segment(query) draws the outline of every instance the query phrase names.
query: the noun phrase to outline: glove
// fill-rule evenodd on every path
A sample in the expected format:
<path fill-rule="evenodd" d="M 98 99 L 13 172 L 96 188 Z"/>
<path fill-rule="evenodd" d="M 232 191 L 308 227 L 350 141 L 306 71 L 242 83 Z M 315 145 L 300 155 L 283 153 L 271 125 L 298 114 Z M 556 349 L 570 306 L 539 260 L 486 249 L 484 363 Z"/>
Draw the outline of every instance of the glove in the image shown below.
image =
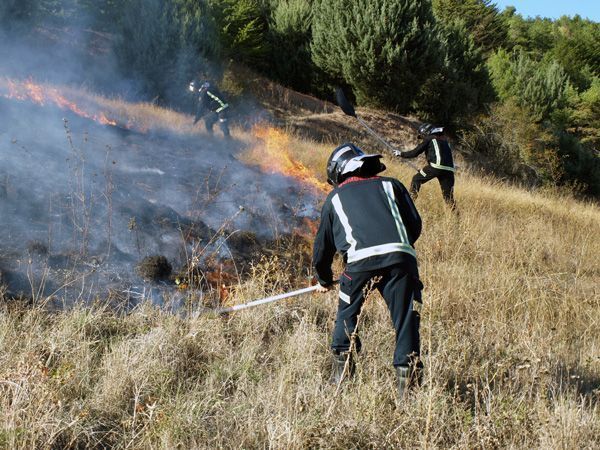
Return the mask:
<path fill-rule="evenodd" d="M 402 157 L 402 151 L 398 150 L 394 150 L 393 153 L 394 156 L 398 157 Z"/>

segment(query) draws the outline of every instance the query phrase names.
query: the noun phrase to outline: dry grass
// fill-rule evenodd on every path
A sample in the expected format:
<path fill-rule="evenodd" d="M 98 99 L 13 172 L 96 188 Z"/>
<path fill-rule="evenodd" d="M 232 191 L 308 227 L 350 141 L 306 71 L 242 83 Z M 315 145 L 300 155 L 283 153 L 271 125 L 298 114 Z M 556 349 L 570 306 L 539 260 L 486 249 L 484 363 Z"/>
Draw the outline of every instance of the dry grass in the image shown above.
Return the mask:
<path fill-rule="evenodd" d="M 422 347 L 426 366 L 425 383 L 404 403 L 396 401 L 391 363 L 393 333 L 385 305 L 379 299 L 369 303 L 361 324 L 364 350 L 358 361 L 356 377 L 336 396 L 334 387 L 328 385 L 329 339 L 336 307 L 335 293 L 291 300 L 222 317 L 173 315 L 146 304 L 124 316 L 102 304 L 81 306 L 58 313 L 2 302 L 0 323 L 0 448 L 24 448 L 414 448 L 596 448 L 600 439 L 600 261 L 600 209 L 554 193 L 532 193 L 464 172 L 458 176 L 456 193 L 461 216 L 457 217 L 445 208 L 435 181 L 424 186 L 417 203 L 424 221 L 424 233 L 417 246 L 426 296 L 422 311 Z M 232 302 L 241 302 L 284 290 L 303 268 L 291 266 L 284 272 L 276 260 L 262 261 L 252 276 L 236 289 Z M 298 140 L 293 147 L 294 155 L 309 169 L 322 171 L 329 146 Z M 408 183 L 412 172 L 392 162 L 388 173 Z"/>

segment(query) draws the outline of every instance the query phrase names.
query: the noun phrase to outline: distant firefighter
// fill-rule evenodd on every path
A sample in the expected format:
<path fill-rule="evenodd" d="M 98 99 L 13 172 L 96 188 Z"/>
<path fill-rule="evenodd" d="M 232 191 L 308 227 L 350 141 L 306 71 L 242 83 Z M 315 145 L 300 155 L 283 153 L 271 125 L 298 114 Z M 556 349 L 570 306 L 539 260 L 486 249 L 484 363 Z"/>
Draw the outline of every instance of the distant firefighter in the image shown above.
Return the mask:
<path fill-rule="evenodd" d="M 410 151 L 395 152 L 395 155 L 404 158 L 413 158 L 425 152 L 428 165 L 415 174 L 412 180 L 410 188 L 411 195 L 416 199 L 421 185 L 435 178 L 439 181 L 444 199 L 454 211 L 456 206 L 453 194 L 455 178 L 454 176 L 455 168 L 452 155 L 452 151 L 444 132 L 444 128 L 426 123 L 420 126 L 418 130 L 418 136 L 423 141 Z"/>
<path fill-rule="evenodd" d="M 189 89 L 192 93 L 197 95 L 197 102 L 194 123 L 195 124 L 202 118 L 203 118 L 207 132 L 212 134 L 214 124 L 218 121 L 221 129 L 225 138 L 230 138 L 230 133 L 228 125 L 227 111 L 229 107 L 220 91 L 213 85 L 207 81 L 201 83 L 196 80 L 192 80 L 189 85 Z"/>

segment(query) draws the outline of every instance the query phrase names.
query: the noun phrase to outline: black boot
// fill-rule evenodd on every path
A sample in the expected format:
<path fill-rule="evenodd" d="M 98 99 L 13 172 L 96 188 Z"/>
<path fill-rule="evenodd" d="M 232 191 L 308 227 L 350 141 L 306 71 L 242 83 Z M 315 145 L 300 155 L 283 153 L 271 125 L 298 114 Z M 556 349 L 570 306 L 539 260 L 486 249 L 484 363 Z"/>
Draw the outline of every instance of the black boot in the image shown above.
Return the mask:
<path fill-rule="evenodd" d="M 330 384 L 334 385 L 338 385 L 342 382 L 351 378 L 354 372 L 354 362 L 350 352 L 344 352 L 342 353 L 333 355 L 332 368 L 332 372 L 329 381 Z"/>
<path fill-rule="evenodd" d="M 408 367 L 404 366 L 398 366 L 394 369 L 396 369 L 397 382 L 398 391 L 400 398 L 403 398 L 410 389 L 416 386 L 420 386 L 422 382 L 422 378 L 423 374 L 422 369 L 419 365 L 412 365 Z"/>
<path fill-rule="evenodd" d="M 398 392 L 400 398 L 403 398 L 408 390 L 411 384 L 411 368 L 403 366 L 398 366 L 394 369 L 396 369 L 397 383 Z"/>

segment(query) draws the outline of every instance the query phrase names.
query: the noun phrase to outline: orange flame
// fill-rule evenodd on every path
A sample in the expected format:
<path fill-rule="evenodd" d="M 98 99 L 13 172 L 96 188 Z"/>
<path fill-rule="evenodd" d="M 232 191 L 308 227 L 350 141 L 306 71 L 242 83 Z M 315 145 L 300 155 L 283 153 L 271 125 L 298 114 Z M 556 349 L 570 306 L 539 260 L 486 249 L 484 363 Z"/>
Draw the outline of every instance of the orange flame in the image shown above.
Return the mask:
<path fill-rule="evenodd" d="M 34 83 L 31 79 L 21 82 L 8 79 L 0 80 L 0 95 L 6 98 L 24 101 L 29 101 L 43 106 L 47 104 L 52 104 L 62 109 L 69 110 L 82 117 L 93 120 L 101 124 L 106 125 L 116 126 L 117 122 L 106 117 L 103 112 L 94 113 L 90 113 L 84 110 L 74 102 L 64 97 L 57 88 L 51 87 L 46 87 Z"/>
<path fill-rule="evenodd" d="M 312 241 L 316 236 L 319 224 L 319 219 L 313 219 L 308 217 L 304 217 L 298 229 L 294 230 L 295 235 L 301 238 L 306 241 Z"/>
<path fill-rule="evenodd" d="M 328 191 L 330 186 L 319 180 L 305 165 L 293 158 L 293 154 L 292 143 L 289 135 L 283 131 L 269 126 L 257 126 L 253 129 L 253 133 L 258 139 L 258 143 L 247 151 L 241 158 L 246 162 L 258 166 L 262 171 L 270 173 L 279 173 L 294 178 L 315 191 L 320 194 Z"/>

